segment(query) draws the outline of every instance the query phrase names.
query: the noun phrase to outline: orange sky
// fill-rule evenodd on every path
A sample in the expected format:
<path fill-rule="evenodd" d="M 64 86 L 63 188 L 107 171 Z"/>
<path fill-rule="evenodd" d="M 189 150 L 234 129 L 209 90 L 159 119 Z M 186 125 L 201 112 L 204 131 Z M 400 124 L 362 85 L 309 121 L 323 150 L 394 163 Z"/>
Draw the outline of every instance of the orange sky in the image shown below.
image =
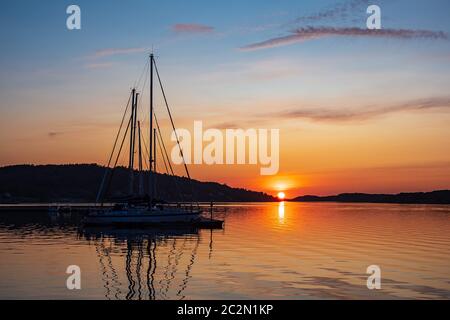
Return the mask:
<path fill-rule="evenodd" d="M 324 195 L 346 192 L 377 192 L 426 191 L 450 188 L 450 98 L 448 91 L 450 84 L 450 27 L 445 4 L 426 2 L 412 6 L 396 2 L 383 4 L 383 10 L 389 13 L 384 36 L 365 30 L 366 8 L 344 6 L 341 17 L 330 17 L 329 27 L 297 25 L 300 11 L 320 18 L 327 7 L 322 1 L 269 3 L 267 7 L 241 2 L 232 7 L 224 3 L 177 11 L 167 4 L 157 4 L 160 11 L 138 10 L 121 5 L 105 13 L 103 6 L 91 1 L 83 4 L 88 12 L 86 26 L 78 32 L 68 31 L 57 6 L 36 4 L 24 11 L 12 3 L 6 6 L 2 40 L 9 45 L 0 54 L 0 166 L 18 164 L 106 163 L 131 87 L 139 82 L 150 48 L 154 48 L 157 62 L 177 127 L 191 129 L 195 120 L 202 120 L 205 128 L 255 128 L 280 129 L 280 170 L 276 176 L 260 176 L 260 165 L 191 165 L 192 177 L 205 181 L 214 181 L 275 194 L 282 189 L 288 197 L 306 194 Z M 168 146 L 170 133 L 160 93 L 155 94 L 156 113 L 161 121 Z M 148 92 L 141 95 L 141 118 L 144 128 L 148 127 Z M 294 27 L 308 29 L 303 37 L 297 34 L 296 41 L 285 41 Z M 127 12 L 143 25 L 137 28 L 122 18 Z M 33 14 L 40 9 L 46 18 Z M 191 27 L 180 30 L 180 23 Z"/>
<path fill-rule="evenodd" d="M 344 192 L 382 192 L 391 193 L 405 191 L 424 191 L 449 188 L 450 174 L 450 152 L 445 148 L 450 132 L 450 115 L 436 113 L 397 113 L 365 121 L 345 123 L 326 123 L 289 119 L 270 123 L 269 127 L 280 127 L 280 172 L 274 176 L 260 176 L 260 165 L 190 165 L 193 178 L 206 181 L 216 181 L 238 187 L 243 187 L 275 194 L 280 190 L 285 191 L 288 197 L 304 194 L 316 194 L 323 195 Z M 87 123 L 85 127 L 61 123 L 62 131 L 49 135 L 47 131 L 48 125 L 54 127 L 54 120 L 50 119 L 47 123 L 24 118 L 16 121 L 14 127 L 18 129 L 21 137 L 16 138 L 2 129 L 2 137 L 8 135 L 11 139 L 1 139 L 1 165 L 24 163 L 46 164 L 51 163 L 95 163 L 104 164 L 112 146 L 113 138 L 117 128 L 100 118 L 101 126 Z M 181 127 L 192 128 L 191 119 L 178 119 Z M 176 166 L 176 171 L 182 174 L 182 167 Z M 173 143 L 166 137 L 166 143 L 172 147 Z M 169 132 L 167 126 L 163 132 Z"/>

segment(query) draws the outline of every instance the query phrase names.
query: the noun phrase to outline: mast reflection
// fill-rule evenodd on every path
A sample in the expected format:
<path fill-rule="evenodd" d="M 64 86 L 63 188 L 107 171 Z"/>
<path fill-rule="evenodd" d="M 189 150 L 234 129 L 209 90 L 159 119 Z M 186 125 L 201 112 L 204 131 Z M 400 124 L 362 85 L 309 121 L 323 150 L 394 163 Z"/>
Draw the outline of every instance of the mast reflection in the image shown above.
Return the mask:
<path fill-rule="evenodd" d="M 197 252 L 200 241 L 200 232 L 195 229 L 170 229 L 152 230 L 87 228 L 80 231 L 80 235 L 96 247 L 96 251 L 102 274 L 102 279 L 106 299 L 115 299 L 138 300 L 148 299 L 152 300 L 159 299 L 185 299 L 184 291 L 188 288 L 191 273 L 197 256 Z M 210 239 L 210 250 L 212 251 L 212 239 Z"/>

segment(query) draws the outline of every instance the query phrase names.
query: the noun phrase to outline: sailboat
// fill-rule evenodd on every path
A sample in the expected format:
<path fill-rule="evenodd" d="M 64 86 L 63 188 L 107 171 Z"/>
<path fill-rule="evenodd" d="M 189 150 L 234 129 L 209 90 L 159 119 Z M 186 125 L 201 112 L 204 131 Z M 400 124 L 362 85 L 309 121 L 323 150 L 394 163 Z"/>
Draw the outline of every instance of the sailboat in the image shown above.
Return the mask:
<path fill-rule="evenodd" d="M 142 145 L 141 125 L 138 119 L 138 111 L 139 93 L 133 88 L 118 132 L 115 141 L 97 196 L 97 204 L 83 220 L 84 225 L 99 226 L 161 225 L 165 224 L 174 225 L 183 225 L 200 223 L 202 219 L 199 204 L 194 202 L 186 203 L 169 203 L 156 198 L 156 146 L 158 142 L 162 155 L 162 159 L 169 162 L 170 173 L 174 175 L 162 137 L 161 132 L 154 110 L 154 72 L 156 73 L 162 94 L 173 130 L 176 134 L 174 123 L 162 84 L 153 53 L 143 71 L 146 73 L 148 64 L 150 82 L 149 91 L 150 108 L 149 113 L 149 124 L 148 177 L 148 193 L 144 195 Z M 129 155 L 129 197 L 108 207 L 104 206 L 105 194 L 110 186 L 114 169 L 117 165 L 122 148 L 128 132 L 130 148 Z M 135 186 L 134 180 L 135 176 L 134 164 L 136 151 L 136 135 L 138 139 L 139 189 L 138 195 L 134 192 Z M 131 114 L 119 149 L 117 149 L 119 139 L 127 114 L 127 110 L 131 104 Z M 190 184 L 192 182 L 186 163 L 183 164 Z M 110 167 L 114 154 L 118 154 L 111 171 Z M 184 160 L 183 153 L 177 136 L 177 141 L 181 156 Z M 168 165 L 164 162 L 166 169 Z M 175 184 L 177 179 L 173 178 Z"/>

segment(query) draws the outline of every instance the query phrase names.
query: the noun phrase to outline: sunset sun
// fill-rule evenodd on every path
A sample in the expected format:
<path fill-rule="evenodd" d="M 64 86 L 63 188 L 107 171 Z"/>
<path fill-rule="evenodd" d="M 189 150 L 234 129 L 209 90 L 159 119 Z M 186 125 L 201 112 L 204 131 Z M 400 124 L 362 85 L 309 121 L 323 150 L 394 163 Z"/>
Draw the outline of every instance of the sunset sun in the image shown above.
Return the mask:
<path fill-rule="evenodd" d="M 277 195 L 278 199 L 280 200 L 284 200 L 285 198 L 285 193 L 283 192 L 279 192 Z"/>

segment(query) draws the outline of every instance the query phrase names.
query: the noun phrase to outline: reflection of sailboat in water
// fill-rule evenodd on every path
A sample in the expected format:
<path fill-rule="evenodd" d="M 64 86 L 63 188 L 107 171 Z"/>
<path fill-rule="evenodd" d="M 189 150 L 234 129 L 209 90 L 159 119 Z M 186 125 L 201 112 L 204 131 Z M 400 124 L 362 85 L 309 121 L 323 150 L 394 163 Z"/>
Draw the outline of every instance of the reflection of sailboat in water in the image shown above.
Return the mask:
<path fill-rule="evenodd" d="M 113 229 L 107 230 L 103 229 L 84 229 L 82 236 L 94 243 L 101 268 L 103 285 L 105 289 L 105 298 L 110 299 L 125 299 L 130 300 L 153 299 L 184 299 L 186 289 L 190 280 L 192 269 L 196 259 L 200 238 L 198 231 L 194 229 L 176 230 L 163 230 Z"/>

